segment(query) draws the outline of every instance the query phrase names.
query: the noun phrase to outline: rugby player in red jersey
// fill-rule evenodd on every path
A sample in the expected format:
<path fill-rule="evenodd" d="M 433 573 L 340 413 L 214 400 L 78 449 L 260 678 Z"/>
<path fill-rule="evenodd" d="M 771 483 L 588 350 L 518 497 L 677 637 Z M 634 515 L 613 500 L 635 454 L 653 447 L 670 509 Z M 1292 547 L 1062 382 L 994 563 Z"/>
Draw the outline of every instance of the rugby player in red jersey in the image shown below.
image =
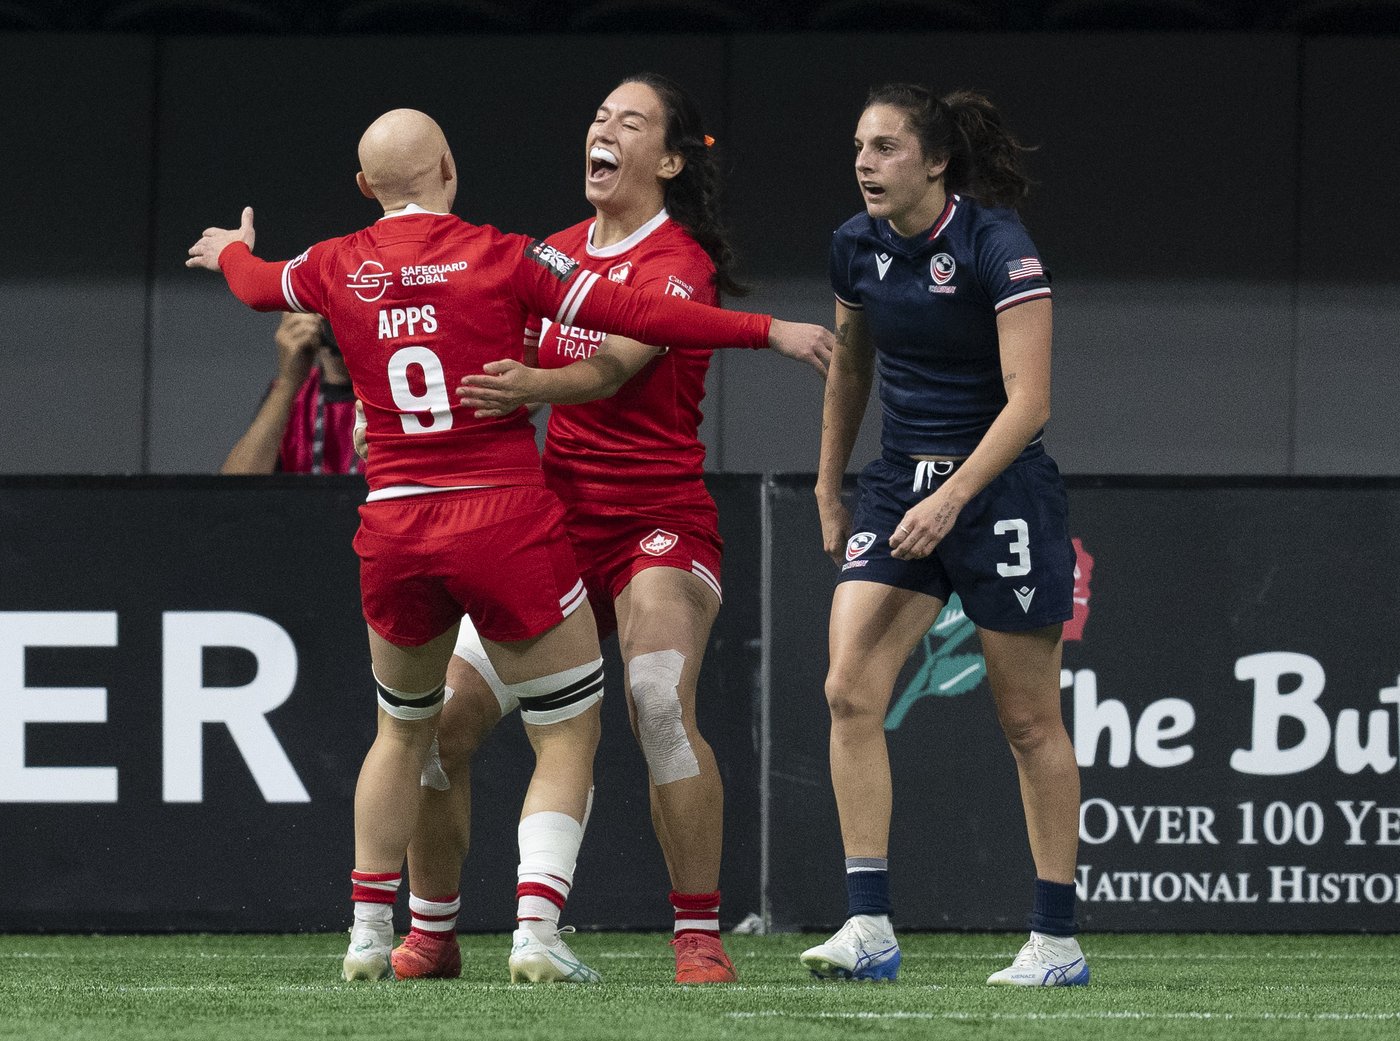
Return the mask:
<path fill-rule="evenodd" d="M 618 631 L 633 729 L 648 765 L 653 822 L 670 873 L 677 983 L 732 982 L 737 977 L 718 933 L 724 789 L 713 753 L 696 724 L 696 686 L 702 658 L 721 599 L 719 518 L 702 479 L 705 451 L 698 434 L 709 352 L 656 347 L 567 323 L 551 323 L 542 335 L 536 324 L 527 335 L 527 354 L 537 349 L 538 367 L 497 360 L 463 382 L 458 394 L 484 418 L 518 414 L 526 402 L 553 402 L 544 450 L 545 482 L 565 501 L 569 531 L 601 632 Z M 720 291 L 742 292 L 730 273 L 731 253 L 717 215 L 718 174 L 697 106 L 675 83 L 644 73 L 624 80 L 600 105 L 585 137 L 585 193 L 596 215 L 546 240 L 601 276 L 654 293 L 717 303 Z M 464 624 L 448 681 L 457 694 L 445 710 L 439 737 L 444 771 L 428 777 L 420 821 L 408 854 L 415 926 L 393 959 L 399 977 L 455 976 L 461 967 L 455 928 L 461 863 L 468 849 L 471 754 L 513 703 Z"/>
<path fill-rule="evenodd" d="M 253 213 L 245 209 L 238 229 L 209 228 L 191 248 L 188 266 L 222 271 L 236 297 L 257 310 L 313 311 L 328 318 L 367 418 L 369 489 L 355 542 L 379 706 L 377 735 L 362 767 L 355 798 L 354 924 L 342 971 L 346 979 L 389 979 L 393 903 L 419 800 L 419 781 L 442 709 L 446 672 L 462 614 L 471 613 L 501 681 L 520 704 L 538 758 L 521 817 L 548 816 L 521 851 L 522 873 L 570 878 L 591 784 L 603 676 L 595 625 L 563 525 L 563 507 L 545 486 L 530 424 L 521 411 L 502 417 L 479 417 L 452 399 L 448 388 L 502 355 L 522 358 L 526 317 L 535 313 L 679 346 L 768 345 L 823 369 L 833 340 L 826 330 L 737 313 L 614 285 L 551 245 L 451 217 L 457 186 L 455 160 L 438 125 L 421 112 L 399 108 L 375 120 L 359 142 L 359 188 L 382 206 L 385 216 L 363 231 L 317 244 L 292 262 L 265 262 L 253 257 Z M 516 978 L 597 980 L 543 924 L 517 937 L 510 968 Z"/>

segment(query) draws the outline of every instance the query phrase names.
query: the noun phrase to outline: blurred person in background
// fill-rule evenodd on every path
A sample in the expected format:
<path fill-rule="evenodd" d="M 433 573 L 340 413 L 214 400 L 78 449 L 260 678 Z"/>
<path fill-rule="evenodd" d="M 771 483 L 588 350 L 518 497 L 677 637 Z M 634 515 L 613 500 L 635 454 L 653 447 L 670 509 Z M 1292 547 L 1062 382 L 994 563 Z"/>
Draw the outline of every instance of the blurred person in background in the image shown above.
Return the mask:
<path fill-rule="evenodd" d="M 355 420 L 355 401 L 349 374 L 328 322 L 319 315 L 287 312 L 283 315 L 275 336 L 279 368 L 250 426 L 233 447 L 219 471 L 224 474 L 246 475 L 275 473 L 340 474 L 362 472 L 362 464 L 354 449 L 352 434 Z"/>

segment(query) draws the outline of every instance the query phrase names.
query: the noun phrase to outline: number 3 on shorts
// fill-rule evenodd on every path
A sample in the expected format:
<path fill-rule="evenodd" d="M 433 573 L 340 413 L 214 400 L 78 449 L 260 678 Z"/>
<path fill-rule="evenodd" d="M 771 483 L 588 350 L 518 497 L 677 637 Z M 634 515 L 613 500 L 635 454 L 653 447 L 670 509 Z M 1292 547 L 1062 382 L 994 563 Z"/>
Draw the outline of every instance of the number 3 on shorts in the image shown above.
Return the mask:
<path fill-rule="evenodd" d="M 453 423 L 451 403 L 441 362 L 433 351 L 423 346 L 414 345 L 400 348 L 389 359 L 387 368 L 389 385 L 395 405 L 401 410 L 400 420 L 405 433 L 414 434 L 439 429 L 449 429 Z M 409 378 L 410 369 L 415 367 L 419 370 L 419 378 L 424 388 L 421 394 L 414 391 Z"/>
<path fill-rule="evenodd" d="M 993 528 L 996 535 L 1011 534 L 1012 538 L 1009 549 L 1016 562 L 1012 563 L 998 562 L 997 567 L 998 574 L 1003 577 L 1016 577 L 1028 574 L 1031 569 L 1031 562 L 1028 525 L 1022 518 L 999 520 Z"/>

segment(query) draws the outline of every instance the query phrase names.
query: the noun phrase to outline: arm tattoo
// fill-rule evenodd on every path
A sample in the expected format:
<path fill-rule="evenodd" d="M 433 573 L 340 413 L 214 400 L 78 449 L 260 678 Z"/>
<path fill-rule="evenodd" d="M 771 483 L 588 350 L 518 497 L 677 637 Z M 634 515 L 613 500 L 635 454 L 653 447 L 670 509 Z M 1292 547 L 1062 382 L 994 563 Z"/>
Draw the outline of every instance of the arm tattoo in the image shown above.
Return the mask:
<path fill-rule="evenodd" d="M 1005 375 L 1003 381 L 1004 384 L 1008 384 L 1016 379 L 1018 374 L 1016 372 L 1012 372 Z"/>

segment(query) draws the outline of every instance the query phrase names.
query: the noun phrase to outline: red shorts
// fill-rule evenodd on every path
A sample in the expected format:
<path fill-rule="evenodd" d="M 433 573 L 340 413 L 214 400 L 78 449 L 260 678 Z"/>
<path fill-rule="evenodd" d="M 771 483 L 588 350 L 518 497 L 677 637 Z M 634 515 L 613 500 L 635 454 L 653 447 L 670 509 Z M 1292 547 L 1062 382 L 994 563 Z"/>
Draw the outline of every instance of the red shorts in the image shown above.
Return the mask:
<path fill-rule="evenodd" d="M 507 642 L 535 637 L 552 627 L 583 602 L 584 594 L 571 545 L 563 527 L 564 509 L 554 494 L 539 486 L 510 486 L 425 494 L 364 503 L 360 507 L 361 523 L 353 544 L 360 558 L 363 611 L 368 624 L 385 639 L 399 646 L 418 646 L 442 634 L 469 613 L 480 633 L 489 640 Z"/>
<path fill-rule="evenodd" d="M 646 507 L 582 500 L 566 502 L 566 525 L 597 622 L 600 638 L 617 630 L 614 601 L 637 573 L 650 567 L 671 567 L 695 574 L 722 600 L 720 577 L 723 543 L 718 531 L 718 512 L 709 494 L 668 502 L 664 496 L 649 500 L 644 491 L 638 496 L 649 503 Z"/>

